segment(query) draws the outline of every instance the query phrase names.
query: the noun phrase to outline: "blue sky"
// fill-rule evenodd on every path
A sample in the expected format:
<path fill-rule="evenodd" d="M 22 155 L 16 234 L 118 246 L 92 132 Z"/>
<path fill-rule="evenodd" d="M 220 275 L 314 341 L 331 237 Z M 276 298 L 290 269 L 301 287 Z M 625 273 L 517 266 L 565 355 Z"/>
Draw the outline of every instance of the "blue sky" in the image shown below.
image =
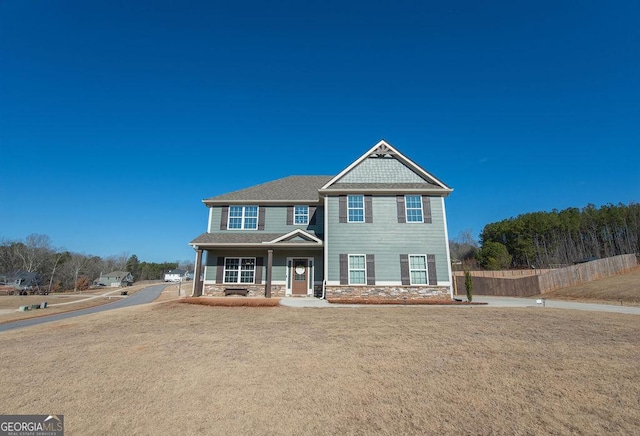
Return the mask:
<path fill-rule="evenodd" d="M 484 225 L 526 212 L 640 201 L 640 4 L 636 1 L 494 1 L 388 1 L 286 1 L 268 2 L 164 1 L 2 0 L 0 4 L 0 238 L 16 240 L 35 232 L 50 235 L 54 246 L 94 255 L 136 254 L 141 260 L 160 262 L 194 258 L 188 242 L 206 229 L 207 211 L 201 199 L 293 174 L 336 174 L 383 138 L 455 190 L 447 201 L 450 237 L 468 229 L 478 236 Z"/>

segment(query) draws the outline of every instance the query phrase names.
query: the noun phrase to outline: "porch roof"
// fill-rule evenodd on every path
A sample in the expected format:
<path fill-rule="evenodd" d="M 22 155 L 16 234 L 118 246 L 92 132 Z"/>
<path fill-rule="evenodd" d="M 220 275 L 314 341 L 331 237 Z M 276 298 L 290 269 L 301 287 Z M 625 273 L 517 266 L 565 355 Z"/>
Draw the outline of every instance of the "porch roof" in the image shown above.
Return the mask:
<path fill-rule="evenodd" d="M 313 231 L 301 231 L 294 235 L 290 233 L 265 233 L 261 232 L 251 233 L 246 232 L 242 233 L 203 233 L 190 242 L 190 246 L 203 248 L 212 247 L 307 247 L 322 248 L 323 244 L 322 240 Z M 304 233 L 308 234 L 310 238 L 304 238 Z M 288 238 L 291 234 L 296 239 Z"/>

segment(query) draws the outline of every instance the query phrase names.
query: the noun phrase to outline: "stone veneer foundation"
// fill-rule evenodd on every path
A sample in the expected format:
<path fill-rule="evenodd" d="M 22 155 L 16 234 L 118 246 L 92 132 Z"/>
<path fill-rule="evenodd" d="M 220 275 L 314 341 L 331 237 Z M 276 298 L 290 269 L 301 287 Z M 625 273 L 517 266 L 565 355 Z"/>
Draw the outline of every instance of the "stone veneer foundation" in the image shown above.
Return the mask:
<path fill-rule="evenodd" d="M 220 297 L 225 296 L 223 291 L 227 288 L 245 288 L 249 291 L 247 296 L 252 297 L 265 297 L 265 284 L 254 284 L 240 285 L 206 284 L 203 289 L 203 296 L 213 296 Z M 276 298 L 281 297 L 285 297 L 286 289 L 284 285 L 276 285 L 272 284 L 271 289 L 271 296 Z M 316 297 L 321 297 L 322 293 L 322 286 L 315 286 L 314 292 Z"/>
<path fill-rule="evenodd" d="M 407 299 L 432 299 L 436 300 L 451 299 L 449 288 L 440 286 L 436 287 L 400 286 L 378 286 L 374 287 L 358 286 L 326 286 L 326 299 L 339 298 L 348 299 L 369 298 L 398 300 Z"/>

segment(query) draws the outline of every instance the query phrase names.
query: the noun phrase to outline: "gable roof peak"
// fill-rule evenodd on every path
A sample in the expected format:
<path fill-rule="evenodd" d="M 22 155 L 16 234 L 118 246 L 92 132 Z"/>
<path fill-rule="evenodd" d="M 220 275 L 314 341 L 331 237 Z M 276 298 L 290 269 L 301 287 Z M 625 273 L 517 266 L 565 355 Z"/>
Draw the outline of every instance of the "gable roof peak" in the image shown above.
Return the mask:
<path fill-rule="evenodd" d="M 345 176 L 364 161 L 368 159 L 394 159 L 406 167 L 418 177 L 430 185 L 429 190 L 434 191 L 442 195 L 447 195 L 453 190 L 400 152 L 384 139 L 382 139 L 370 149 L 324 185 L 320 190 L 321 193 L 329 189 L 336 190 Z M 371 189 L 378 191 L 383 188 L 369 183 Z M 358 189 L 362 190 L 364 188 L 360 187 Z M 405 185 L 403 189 L 408 188 Z M 389 188 L 393 189 L 390 184 Z"/>

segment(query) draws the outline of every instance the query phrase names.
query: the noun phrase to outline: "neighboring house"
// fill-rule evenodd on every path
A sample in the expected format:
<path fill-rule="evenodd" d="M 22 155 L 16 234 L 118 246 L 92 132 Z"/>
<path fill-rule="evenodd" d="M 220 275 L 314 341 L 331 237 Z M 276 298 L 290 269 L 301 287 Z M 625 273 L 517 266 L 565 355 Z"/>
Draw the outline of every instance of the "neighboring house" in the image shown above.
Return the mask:
<path fill-rule="evenodd" d="M 178 282 L 187 280 L 187 271 L 182 269 L 175 269 L 173 270 L 169 270 L 164 276 L 164 281 L 167 282 Z"/>
<path fill-rule="evenodd" d="M 204 281 L 194 281 L 194 295 L 224 295 L 225 290 L 247 290 L 249 295 L 282 296 L 296 295 L 355 298 L 364 296 L 390 298 L 453 298 L 450 260 L 444 199 L 453 190 L 382 140 L 336 176 L 292 176 L 203 200 L 209 211 L 207 231 L 190 242 L 196 252 L 196 277 L 204 276 Z"/>
<path fill-rule="evenodd" d="M 118 287 L 131 286 L 134 281 L 132 274 L 128 272 L 124 271 L 114 271 L 107 274 L 101 274 L 100 278 L 96 282 L 97 285 L 102 286 Z"/>
<path fill-rule="evenodd" d="M 0 285 L 10 286 L 17 290 L 23 291 L 37 289 L 41 284 L 41 280 L 39 274 L 35 272 L 15 271 L 15 272 L 4 274 L 0 274 Z"/>

